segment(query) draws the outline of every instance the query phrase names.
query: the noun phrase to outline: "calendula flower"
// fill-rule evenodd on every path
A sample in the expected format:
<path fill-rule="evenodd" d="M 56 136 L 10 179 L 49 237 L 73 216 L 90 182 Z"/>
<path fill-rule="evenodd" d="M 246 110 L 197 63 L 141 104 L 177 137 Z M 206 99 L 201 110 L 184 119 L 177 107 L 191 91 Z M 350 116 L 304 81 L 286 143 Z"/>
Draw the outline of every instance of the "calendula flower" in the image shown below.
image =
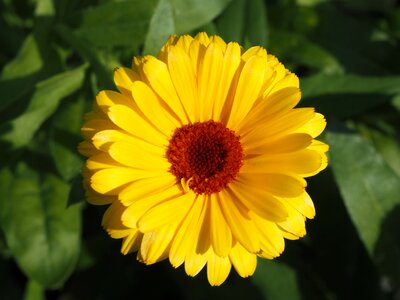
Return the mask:
<path fill-rule="evenodd" d="M 233 265 L 239 275 L 245 277 L 252 275 L 256 268 L 257 256 L 269 259 L 279 256 L 284 249 L 284 239 L 297 239 L 305 235 L 305 220 L 315 216 L 313 203 L 306 191 L 305 177 L 315 175 L 327 166 L 327 145 L 314 139 L 322 132 L 326 124 L 324 117 L 312 108 L 295 108 L 301 97 L 298 77 L 289 71 L 262 47 L 253 47 L 245 51 L 236 42 L 226 43 L 219 37 L 200 33 L 196 36 L 172 36 L 161 50 L 159 56 L 135 57 L 131 68 L 116 68 L 114 80 L 119 91 L 102 91 L 97 95 L 93 111 L 87 114 L 82 132 L 86 140 L 79 145 L 80 152 L 88 157 L 84 173 L 88 203 L 109 206 L 104 215 L 102 224 L 112 238 L 122 239 L 121 253 L 137 252 L 137 259 L 149 265 L 168 258 L 174 268 L 183 265 L 187 275 L 194 276 L 206 266 L 210 285 L 219 285 L 225 281 Z"/>

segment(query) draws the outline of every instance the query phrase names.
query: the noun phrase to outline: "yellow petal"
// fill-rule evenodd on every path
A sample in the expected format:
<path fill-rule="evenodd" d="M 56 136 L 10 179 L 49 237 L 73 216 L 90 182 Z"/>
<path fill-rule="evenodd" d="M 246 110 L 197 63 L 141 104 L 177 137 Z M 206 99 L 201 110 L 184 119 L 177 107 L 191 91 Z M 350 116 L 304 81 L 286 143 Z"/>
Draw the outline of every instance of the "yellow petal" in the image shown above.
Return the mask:
<path fill-rule="evenodd" d="M 167 174 L 170 164 L 166 158 L 152 154 L 142 150 L 142 149 L 131 144 L 123 142 L 116 142 L 111 145 L 109 149 L 109 153 L 112 158 L 116 161 L 123 165 L 131 167 L 137 169 L 157 171 L 165 171 Z"/>
<path fill-rule="evenodd" d="M 244 144 L 249 143 L 253 141 L 260 140 L 264 140 L 264 141 L 281 138 L 286 134 L 297 132 L 296 130 L 308 122 L 314 117 L 315 113 L 313 108 L 298 108 L 290 111 L 283 116 L 266 120 L 263 122 L 259 122 L 251 128 L 243 128 L 237 132 L 239 133 Z"/>
<path fill-rule="evenodd" d="M 116 142 L 122 142 L 130 144 L 133 147 L 138 147 L 144 151 L 156 155 L 161 156 L 165 155 L 166 150 L 164 146 L 157 146 L 148 142 L 144 141 L 125 132 L 121 130 L 104 130 L 96 133 L 92 138 L 93 145 L 98 149 L 103 151 L 107 151 L 112 144 Z"/>
<path fill-rule="evenodd" d="M 219 84 L 217 92 L 215 94 L 213 101 L 214 102 L 213 109 L 213 120 L 222 121 L 222 117 L 221 115 L 227 96 L 232 84 L 232 81 L 239 66 L 241 61 L 241 50 L 239 44 L 232 42 L 227 45 L 227 47 L 223 57 L 222 65 L 222 69 L 219 75 Z"/>
<path fill-rule="evenodd" d="M 119 199 L 124 205 L 129 206 L 134 202 L 139 200 L 159 193 L 176 185 L 176 177 L 169 173 L 167 173 L 161 176 L 146 178 L 141 179 L 130 184 L 120 192 Z"/>
<path fill-rule="evenodd" d="M 268 191 L 261 189 L 254 185 L 249 186 L 249 182 L 243 183 L 237 181 L 232 184 L 230 184 L 229 188 L 235 196 L 237 200 L 241 202 L 245 206 L 249 209 L 254 211 L 261 216 L 271 221 L 277 222 L 285 220 L 287 216 L 287 213 L 284 205 L 277 199 L 272 196 Z"/>
<path fill-rule="evenodd" d="M 152 88 L 165 102 L 169 107 L 171 112 L 181 124 L 187 124 L 189 120 L 181 102 L 176 92 L 175 88 L 173 84 L 166 64 L 159 60 L 153 57 L 149 57 L 143 66 L 143 71 L 149 83 Z"/>
<path fill-rule="evenodd" d="M 161 227 L 157 230 L 151 231 L 144 234 L 141 244 L 140 251 L 141 256 L 142 260 L 145 264 L 153 264 L 161 260 L 166 257 L 166 253 L 173 238 L 175 234 L 176 228 L 178 224 L 177 222 Z"/>
<path fill-rule="evenodd" d="M 169 138 L 172 134 L 175 129 L 178 125 L 171 116 L 167 112 L 164 108 L 166 103 L 161 102 L 157 95 L 146 84 L 141 81 L 137 81 L 132 84 L 132 95 L 136 103 L 141 111 L 152 123 L 161 132 L 167 137 Z"/>
<path fill-rule="evenodd" d="M 294 208 L 299 212 L 306 217 L 310 219 L 314 218 L 315 214 L 315 208 L 311 198 L 310 197 L 307 192 L 304 192 L 301 196 L 292 198 L 282 198 L 282 201 L 287 201 L 285 202 Z"/>
<path fill-rule="evenodd" d="M 215 102 L 217 96 L 217 91 L 220 81 L 222 68 L 223 56 L 221 48 L 215 43 L 210 43 L 199 66 L 198 79 L 199 97 L 200 121 L 205 121 L 209 120 L 212 116 L 213 103 Z"/>
<path fill-rule="evenodd" d="M 289 72 L 287 73 L 286 73 L 284 77 L 280 80 L 275 83 L 272 88 L 269 92 L 271 94 L 282 89 L 289 87 L 294 87 L 298 88 L 299 86 L 299 80 L 297 76 L 294 74 Z"/>
<path fill-rule="evenodd" d="M 283 251 L 285 246 L 283 237 L 282 232 L 274 222 L 271 222 L 260 217 L 253 213 L 251 213 L 251 216 L 257 229 L 259 236 L 261 248 L 262 252 L 266 254 L 268 258 L 273 258 L 279 256 Z"/>
<path fill-rule="evenodd" d="M 287 87 L 289 88 L 282 89 L 272 94 L 267 95 L 252 108 L 248 115 L 244 118 L 239 127 L 240 132 L 246 132 L 246 128 L 252 128 L 260 122 L 264 122 L 273 118 L 277 118 L 283 115 L 288 112 L 292 109 L 297 105 L 301 98 L 301 93 L 299 88 L 291 87 Z"/>
<path fill-rule="evenodd" d="M 211 229 L 210 227 L 211 223 L 210 214 L 210 195 L 197 195 L 197 202 L 200 198 L 204 198 L 205 205 L 203 208 L 202 217 L 204 213 L 204 217 L 199 219 L 199 222 L 197 223 L 198 231 L 195 231 L 194 237 L 196 237 L 193 244 L 195 253 L 201 253 L 199 254 L 205 253 L 210 249 L 211 245 L 211 238 L 210 233 Z"/>
<path fill-rule="evenodd" d="M 256 157 L 246 159 L 241 169 L 241 173 L 283 173 L 305 175 L 319 170 L 322 164 L 322 159 L 319 153 L 315 151 L 307 149 L 285 154 L 275 155 L 263 155 Z"/>
<path fill-rule="evenodd" d="M 208 46 L 210 42 L 210 40 L 207 34 L 208 33 L 203 32 L 199 32 L 199 34 L 198 32 L 194 38 L 196 40 L 200 42 L 200 44 L 203 44 L 204 46 Z"/>
<path fill-rule="evenodd" d="M 279 154 L 293 152 L 301 150 L 306 148 L 312 144 L 312 138 L 310 135 L 302 133 L 295 133 L 293 134 L 289 134 L 274 140 L 265 139 L 263 140 L 256 140 L 249 137 L 244 145 L 246 155 L 262 154 L 267 155 Z"/>
<path fill-rule="evenodd" d="M 95 171 L 107 168 L 123 167 L 123 165 L 122 165 L 117 162 L 107 153 L 99 152 L 101 153 L 92 156 L 87 160 L 86 165 L 87 168 L 92 171 Z"/>
<path fill-rule="evenodd" d="M 206 50 L 206 47 L 197 40 L 193 40 L 189 48 L 189 56 L 191 61 L 192 67 L 195 73 L 196 78 L 198 75 L 198 70 L 199 64 L 201 61 L 203 57 Z"/>
<path fill-rule="evenodd" d="M 181 48 L 187 53 L 189 52 L 189 49 L 191 44 L 194 39 L 189 35 L 182 35 L 184 36 L 180 36 L 174 45 L 175 45 Z"/>
<path fill-rule="evenodd" d="M 109 107 L 116 105 L 123 105 L 128 107 L 132 109 L 135 109 L 135 104 L 132 98 L 130 93 L 129 96 L 113 91 L 109 90 L 105 90 L 100 92 L 99 92 L 96 97 L 96 102 L 99 108 L 106 114 L 107 114 Z"/>
<path fill-rule="evenodd" d="M 89 157 L 98 153 L 98 151 L 93 145 L 93 144 L 87 141 L 82 141 L 84 142 L 80 142 L 78 146 L 78 152 L 83 155 L 87 157 Z"/>
<path fill-rule="evenodd" d="M 185 260 L 186 255 L 193 249 L 193 243 L 197 243 L 198 233 L 202 224 L 204 218 L 206 201 L 204 201 L 204 197 L 198 197 L 194 202 L 194 204 L 189 213 L 184 219 L 179 228 L 170 249 L 169 259 L 172 266 L 176 268 L 180 266 Z"/>
<path fill-rule="evenodd" d="M 297 197 L 303 195 L 306 185 L 306 181 L 302 178 L 291 176 L 284 174 L 256 174 L 242 173 L 237 177 L 237 181 L 243 184 L 242 186 L 245 190 L 246 185 L 251 191 L 253 187 L 264 190 L 268 193 L 278 197 Z M 231 184 L 232 189 L 236 184 Z"/>
<path fill-rule="evenodd" d="M 320 156 L 321 162 L 321 166 L 317 169 L 311 172 L 304 174 L 305 177 L 312 176 L 318 173 L 326 168 L 328 164 L 328 158 L 326 154 L 326 153 L 329 149 L 329 145 L 326 144 L 317 140 L 313 140 L 312 144 L 307 148 L 314 151 L 316 151 Z"/>
<path fill-rule="evenodd" d="M 122 244 L 121 249 L 121 253 L 125 255 L 129 253 L 137 251 L 139 249 L 143 235 L 136 229 L 131 229 L 129 235 L 124 238 Z"/>
<path fill-rule="evenodd" d="M 225 281 L 229 274 L 231 269 L 231 263 L 228 257 L 220 257 L 215 254 L 216 253 L 210 252 L 209 258 L 207 264 L 207 275 L 209 283 L 213 286 L 219 286 Z"/>
<path fill-rule="evenodd" d="M 150 143 L 161 146 L 167 144 L 167 140 L 165 136 L 158 131 L 148 122 L 140 116 L 133 110 L 126 106 L 122 105 L 115 105 L 109 108 L 108 115 L 114 124 L 131 134 Z M 110 129 L 109 127 L 104 129 Z"/>
<path fill-rule="evenodd" d="M 320 153 L 326 153 L 329 149 L 329 145 L 317 140 L 313 140 L 311 144 L 308 148 L 312 150 L 318 151 Z"/>
<path fill-rule="evenodd" d="M 212 246 L 216 254 L 222 257 L 228 256 L 232 246 L 232 234 L 230 229 L 222 213 L 221 207 L 219 206 L 218 199 L 215 194 L 211 194 L 211 198 L 209 200 L 210 209 L 209 207 L 210 219 L 210 228 L 211 240 Z"/>
<path fill-rule="evenodd" d="M 230 260 L 238 274 L 243 278 L 251 276 L 255 271 L 257 264 L 257 257 L 255 254 L 249 253 L 246 249 L 242 247 L 240 243 L 236 242 L 234 246 L 233 246 L 229 256 Z"/>
<path fill-rule="evenodd" d="M 127 207 L 122 216 L 122 221 L 125 226 L 132 228 L 138 227 L 138 223 L 139 219 L 153 207 L 160 203 L 178 198 L 183 195 L 182 194 L 181 190 L 175 185 L 156 193 L 150 195 L 144 196 L 144 197 L 133 202 Z M 122 196 L 122 202 L 125 203 L 126 199 Z"/>
<path fill-rule="evenodd" d="M 121 67 L 114 69 L 114 81 L 121 93 L 128 97 L 131 97 L 131 93 L 132 83 L 140 79 L 139 75 L 131 69 Z"/>
<path fill-rule="evenodd" d="M 199 112 L 197 93 L 197 87 L 195 75 L 190 59 L 187 53 L 183 51 L 183 49 L 177 46 L 171 48 L 168 54 L 168 69 L 174 86 L 189 118 L 193 122 L 199 121 Z"/>
<path fill-rule="evenodd" d="M 269 94 L 270 94 L 272 90 L 278 82 L 285 78 L 289 73 L 286 69 L 283 64 L 278 61 L 275 56 L 268 55 L 267 58 L 267 65 L 274 70 L 274 76 L 272 81 L 271 81 L 269 85 L 263 92 L 264 97 Z M 299 87 L 298 84 L 297 87 Z"/>
<path fill-rule="evenodd" d="M 159 173 L 161 172 L 147 171 L 129 168 L 119 167 L 112 168 L 102 169 L 96 172 L 91 178 L 91 187 L 96 191 L 103 194 L 108 193 L 112 193 L 112 191 L 128 183 L 144 178 L 163 175 L 165 172 Z"/>
<path fill-rule="evenodd" d="M 289 205 L 285 204 L 289 215 L 286 221 L 278 223 L 278 226 L 282 228 L 283 230 L 288 232 L 292 234 L 296 238 L 302 237 L 306 234 L 305 223 L 305 219 L 303 215 Z"/>
<path fill-rule="evenodd" d="M 267 57 L 267 52 L 265 48 L 258 46 L 253 46 L 248 49 L 243 53 L 242 58 L 245 61 L 247 61 L 254 56 L 258 56 L 264 58 L 262 59 L 266 59 Z"/>
<path fill-rule="evenodd" d="M 238 125 L 248 113 L 259 96 L 261 92 L 261 88 L 263 84 L 266 65 L 265 59 L 258 56 L 253 56 L 246 62 L 241 72 L 238 83 L 235 96 L 233 102 L 227 126 L 232 129 L 236 129 Z"/>
<path fill-rule="evenodd" d="M 187 214 L 190 208 L 193 204 L 195 196 L 193 193 L 188 193 L 172 199 L 163 202 L 156 205 L 144 214 L 138 221 L 138 227 L 141 232 L 147 232 L 158 228 L 166 224 L 173 222 L 177 220 L 182 220 Z"/>
<path fill-rule="evenodd" d="M 85 138 L 89 140 L 98 132 L 103 130 L 112 129 L 118 129 L 118 127 L 113 124 L 110 120 L 102 119 L 93 119 L 86 122 L 85 122 L 81 129 L 81 133 Z"/>
<path fill-rule="evenodd" d="M 219 36 L 218 35 L 214 35 L 210 37 L 210 42 L 214 42 L 214 43 L 218 44 L 218 46 L 223 50 L 221 51 L 225 52 L 227 45 L 225 41 Z"/>
<path fill-rule="evenodd" d="M 225 190 L 217 194 L 218 199 L 218 203 L 222 210 L 225 219 L 231 230 L 234 237 L 250 252 L 255 253 L 259 251 L 260 247 L 258 237 L 255 230 L 254 225 L 249 217 L 244 213 L 246 209 L 243 206 L 237 198 L 233 195 Z"/>
<path fill-rule="evenodd" d="M 201 270 L 205 265 L 208 259 L 211 249 L 210 228 L 209 196 L 198 196 L 196 201 L 200 201 L 204 203 L 202 211 L 200 216 L 197 222 L 193 228 L 189 232 L 191 235 L 191 240 L 188 245 L 188 250 L 185 259 L 185 272 L 190 276 L 194 276 L 201 271 Z"/>
<path fill-rule="evenodd" d="M 188 252 L 187 256 L 186 254 L 185 262 L 184 266 L 186 274 L 193 277 L 197 275 L 203 268 L 207 262 L 209 258 L 209 254 L 212 250 L 210 248 L 207 252 L 203 253 L 197 253 L 197 252 L 193 250 Z"/>
<path fill-rule="evenodd" d="M 117 201 L 115 201 L 108 207 L 103 216 L 102 221 L 102 226 L 110 235 L 113 238 L 119 239 L 128 236 L 131 232 L 131 228 L 128 228 L 122 224 L 121 220 L 121 216 L 126 207 L 122 205 Z"/>
<path fill-rule="evenodd" d="M 322 133 L 326 126 L 326 121 L 323 115 L 319 113 L 315 113 L 314 117 L 308 122 L 296 130 L 295 132 L 304 132 L 309 134 L 313 137 L 315 138 L 316 137 Z"/>

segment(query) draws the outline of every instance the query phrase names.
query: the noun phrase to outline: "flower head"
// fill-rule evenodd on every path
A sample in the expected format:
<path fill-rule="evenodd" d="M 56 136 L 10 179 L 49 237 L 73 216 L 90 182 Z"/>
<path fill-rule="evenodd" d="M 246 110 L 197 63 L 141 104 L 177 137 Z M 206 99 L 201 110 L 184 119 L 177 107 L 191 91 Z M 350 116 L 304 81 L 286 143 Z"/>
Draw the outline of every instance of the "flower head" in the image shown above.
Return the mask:
<path fill-rule="evenodd" d="M 102 91 L 97 95 L 93 111 L 87 114 L 82 132 L 86 140 L 79 145 L 80 152 L 88 157 L 84 172 L 87 201 L 96 205 L 109 205 L 101 222 L 111 237 L 122 240 L 121 253 L 137 252 L 138 259 L 148 265 L 167 258 L 175 268 L 183 264 L 187 275 L 196 276 L 206 265 L 209 284 L 219 285 L 226 279 L 233 265 L 240 276 L 246 277 L 254 274 L 258 256 L 269 259 L 277 257 L 284 249 L 284 239 L 297 239 L 305 235 L 305 220 L 315 216 L 313 203 L 306 191 L 305 177 L 315 175 L 327 166 L 327 145 L 314 139 L 322 132 L 326 124 L 324 117 L 312 108 L 295 108 L 301 97 L 298 78 L 262 47 L 253 47 L 245 51 L 236 42 L 226 43 L 219 37 L 201 33 L 196 36 L 172 36 L 161 50 L 158 57 L 148 56 L 134 58 L 132 68 L 117 68 L 113 77 L 119 91 Z"/>

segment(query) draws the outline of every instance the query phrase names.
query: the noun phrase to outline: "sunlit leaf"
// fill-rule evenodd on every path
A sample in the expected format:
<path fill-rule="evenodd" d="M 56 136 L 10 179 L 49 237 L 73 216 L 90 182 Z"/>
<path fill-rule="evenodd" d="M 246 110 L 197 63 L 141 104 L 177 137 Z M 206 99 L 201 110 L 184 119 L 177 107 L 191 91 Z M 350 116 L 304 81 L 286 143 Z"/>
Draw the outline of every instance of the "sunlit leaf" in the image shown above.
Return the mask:
<path fill-rule="evenodd" d="M 39 52 L 37 42 L 32 35 L 28 35 L 14 60 L 8 63 L 4 68 L 1 74 L 1 80 L 11 79 L 23 77 L 31 74 L 39 70 L 43 66 L 43 62 Z"/>
<path fill-rule="evenodd" d="M 35 14 L 37 16 L 43 17 L 44 16 L 48 17 L 49 16 L 54 16 L 55 12 L 54 4 L 52 0 L 38 0 L 36 5 Z"/>
<path fill-rule="evenodd" d="M 69 189 L 68 185 L 54 175 L 36 172 L 23 163 L 19 163 L 14 172 L 4 169 L 0 172 L 0 214 L 1 225 L 6 237 L 7 243 L 21 270 L 30 278 L 44 287 L 56 287 L 65 281 L 74 268 L 78 257 L 80 245 L 80 207 L 76 205 L 66 208 L 67 195 Z"/>
<path fill-rule="evenodd" d="M 392 169 L 388 167 L 384 160 L 370 143 L 355 133 L 343 132 L 330 132 L 327 136 L 327 141 L 331 145 L 330 156 L 330 163 L 345 204 L 352 220 L 358 231 L 359 235 L 370 255 L 383 270 L 393 276 L 398 278 L 400 269 L 399 260 L 392 260 L 400 255 L 400 241 L 398 237 L 399 216 L 400 194 L 400 179 Z"/>
<path fill-rule="evenodd" d="M 379 76 L 370 76 L 348 75 L 334 74 L 336 75 L 319 75 L 303 78 L 301 82 L 301 85 L 303 97 L 308 98 L 332 94 L 365 94 L 370 93 L 395 94 L 400 92 L 400 76 L 385 76 L 387 77 Z"/>
<path fill-rule="evenodd" d="M 369 139 L 375 148 L 380 154 L 385 161 L 389 168 L 391 168 L 400 178 L 400 144 L 396 137 L 395 133 L 391 134 L 382 132 L 375 129 L 370 128 L 366 126 L 359 127 L 362 134 L 368 139 Z"/>
<path fill-rule="evenodd" d="M 85 65 L 76 69 L 62 73 L 40 82 L 36 85 L 36 89 L 31 99 L 28 107 L 24 113 L 9 123 L 3 125 L 2 130 L 7 132 L 2 137 L 2 141 L 10 143 L 15 148 L 23 146 L 27 144 L 33 136 L 36 131 L 40 126 L 56 109 L 62 99 L 77 90 L 82 84 L 86 67 Z"/>
<path fill-rule="evenodd" d="M 198 27 L 207 23 L 219 15 L 231 0 L 204 0 L 200 1 L 192 0 L 170 0 L 173 8 L 175 19 L 175 24 L 176 30 L 178 34 L 186 33 Z"/>
<path fill-rule="evenodd" d="M 170 35 L 174 33 L 175 29 L 174 18 L 171 4 L 170 4 L 169 0 L 160 0 L 151 19 L 149 29 L 146 36 L 143 52 L 147 54 L 157 55 L 163 45 Z"/>
<path fill-rule="evenodd" d="M 30 280 L 27 284 L 24 296 L 24 300 L 45 300 L 45 296 L 44 291 L 42 286 L 36 282 L 32 280 Z"/>
<path fill-rule="evenodd" d="M 159 0 L 148 0 L 144 1 L 138 0 L 131 1 L 125 1 L 113 2 L 109 1 L 88 9 L 82 12 L 80 24 L 76 32 L 94 45 L 110 47 L 111 46 L 127 46 L 134 47 L 143 43 L 149 26 L 152 15 Z"/>

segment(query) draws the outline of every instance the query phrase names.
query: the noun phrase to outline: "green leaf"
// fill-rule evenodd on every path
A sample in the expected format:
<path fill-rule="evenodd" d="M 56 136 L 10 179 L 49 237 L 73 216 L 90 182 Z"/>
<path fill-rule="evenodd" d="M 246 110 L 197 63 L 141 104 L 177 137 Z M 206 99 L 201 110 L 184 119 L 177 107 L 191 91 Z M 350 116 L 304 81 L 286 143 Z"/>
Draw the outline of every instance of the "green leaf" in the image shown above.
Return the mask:
<path fill-rule="evenodd" d="M 172 35 L 175 31 L 174 18 L 171 4 L 170 4 L 169 0 L 160 0 L 151 19 L 149 29 L 146 36 L 143 53 L 147 54 L 158 55 L 159 51 L 166 41 L 170 35 Z"/>
<path fill-rule="evenodd" d="M 56 75 L 38 83 L 35 91 L 31 99 L 28 107 L 24 113 L 15 119 L 3 125 L 1 129 L 6 132 L 2 137 L 1 140 L 9 143 L 15 148 L 21 147 L 27 144 L 40 126 L 56 109 L 62 99 L 75 91 L 82 85 L 86 67 L 86 64 L 78 68 Z"/>
<path fill-rule="evenodd" d="M 390 96 L 400 92 L 400 76 L 375 77 L 352 75 L 338 75 L 317 75 L 301 79 L 301 87 L 303 100 L 301 104 L 307 106 L 315 106 L 321 112 L 328 115 L 333 115 L 336 117 L 349 117 L 361 114 L 377 106 L 390 101 Z"/>
<path fill-rule="evenodd" d="M 366 126 L 359 126 L 358 128 L 361 132 L 363 136 L 369 140 L 380 154 L 385 161 L 388 166 L 400 177 L 400 145 L 396 138 L 395 134 L 391 134 L 380 132 L 382 131 L 375 130 Z"/>
<path fill-rule="evenodd" d="M 79 36 L 69 28 L 63 25 L 56 25 L 56 31 L 60 37 L 81 56 L 83 60 L 88 61 L 96 74 L 99 81 L 100 87 L 105 88 L 113 88 L 114 86 L 112 79 L 112 72 L 107 68 L 107 64 L 102 60 L 98 52 L 83 38 Z M 115 68 L 115 64 L 114 66 L 111 68 Z"/>
<path fill-rule="evenodd" d="M 400 76 L 383 76 L 375 77 L 371 76 L 345 75 L 336 74 L 334 75 L 318 75 L 307 77 L 301 80 L 301 86 L 303 98 L 308 98 L 333 94 L 361 94 L 376 93 L 390 95 L 395 94 L 400 92 Z"/>
<path fill-rule="evenodd" d="M 245 33 L 244 40 L 246 47 L 251 46 L 258 45 L 263 46 L 267 46 L 268 34 L 267 15 L 265 3 L 263 0 L 254 0 L 252 1 L 248 1 L 246 6 L 247 8 L 247 15 L 245 29 Z"/>
<path fill-rule="evenodd" d="M 216 20 L 217 27 L 220 34 L 226 41 L 235 41 L 239 43 L 243 42 L 244 29 L 245 25 L 245 13 L 246 9 L 245 4 L 247 3 L 243 0 L 233 0 L 223 12 Z"/>
<path fill-rule="evenodd" d="M 83 158 L 77 153 L 77 146 L 81 139 L 79 132 L 83 121 L 83 116 L 85 109 L 85 99 L 81 97 L 73 101 L 69 101 L 62 105 L 52 119 L 52 124 L 50 134 L 50 139 L 49 143 L 50 151 L 52 157 L 55 165 L 59 173 L 66 181 L 70 181 L 75 176 L 79 173 L 83 164 Z"/>
<path fill-rule="evenodd" d="M 331 145 L 330 156 L 330 165 L 347 209 L 361 239 L 370 255 L 382 270 L 400 281 L 399 271 L 400 267 L 400 240 L 398 236 L 398 229 L 400 225 L 399 211 L 400 199 L 400 179 L 388 165 L 370 143 L 357 134 L 345 132 L 328 132 L 326 141 Z"/>
<path fill-rule="evenodd" d="M 54 5 L 53 0 L 37 0 L 37 3 L 35 11 L 35 15 L 41 17 L 43 17 L 54 16 L 55 12 L 55 8 Z"/>
<path fill-rule="evenodd" d="M 2 228 L 5 234 L 7 243 L 21 270 L 30 278 L 46 288 L 55 288 L 64 282 L 73 270 L 78 258 L 80 246 L 80 206 L 73 206 L 66 208 L 67 195 L 69 188 L 67 184 L 52 174 L 34 171 L 21 161 L 14 171 L 3 169 L 0 173 L 0 220 Z"/>
<path fill-rule="evenodd" d="M 24 300 L 45 300 L 45 296 L 44 291 L 42 286 L 36 282 L 32 280 L 30 280 L 27 284 L 27 285 L 24 296 Z"/>
<path fill-rule="evenodd" d="M 343 73 L 343 68 L 335 57 L 321 46 L 309 40 L 301 33 L 282 30 L 273 30 L 270 39 L 270 47 L 266 50 L 268 50 L 275 55 L 282 61 L 289 61 L 296 66 L 305 66 L 316 70 L 325 74 Z"/>
<path fill-rule="evenodd" d="M 218 30 L 225 40 L 230 41 L 236 41 L 248 47 L 256 45 L 267 46 L 268 34 L 267 14 L 264 1 L 260 0 L 247 1 L 241 0 L 233 0 L 224 12 L 217 18 L 217 26 Z"/>
<path fill-rule="evenodd" d="M 285 299 L 296 300 L 302 300 L 299 286 L 298 285 L 296 271 L 289 266 L 284 264 L 284 263 L 273 260 L 269 261 L 264 259 L 258 259 L 258 265 L 255 274 L 251 278 L 252 283 L 257 286 L 264 296 L 264 299 L 275 300 Z"/>
<path fill-rule="evenodd" d="M 147 1 L 136 0 L 117 2 L 109 1 L 86 10 L 81 13 L 81 21 L 76 33 L 87 40 L 94 45 L 107 47 L 118 46 L 125 46 L 136 47 L 143 43 L 153 14 L 159 0 L 145 0 Z"/>
<path fill-rule="evenodd" d="M 13 79 L 27 76 L 39 71 L 43 64 L 40 54 L 36 39 L 32 35 L 28 35 L 15 58 L 5 66 L 1 74 L 1 80 L 9 79 Z"/>
<path fill-rule="evenodd" d="M 205 0 L 201 1 L 193 0 L 170 0 L 173 8 L 175 19 L 175 25 L 177 33 L 180 34 L 186 33 L 195 29 L 211 21 L 222 12 L 231 0 Z"/>
<path fill-rule="evenodd" d="M 35 82 L 37 78 L 37 74 L 43 66 L 43 62 L 41 58 L 36 39 L 32 35 L 28 35 L 16 57 L 4 67 L 0 79 L 0 93 L 2 96 L 2 101 L 0 101 L 0 111 L 1 111 L 11 104 L 19 99 L 33 89 Z"/>
<path fill-rule="evenodd" d="M 349 73 L 364 74 L 379 76 L 386 76 L 392 74 L 398 74 L 400 69 L 400 53 L 396 43 L 374 39 L 374 33 L 379 28 L 382 18 L 367 15 L 351 13 L 334 2 L 330 1 L 324 1 L 326 2 L 318 7 L 318 17 L 310 38 L 332 54 Z M 382 1 L 377 1 L 371 0 L 377 3 Z M 290 24 L 290 20 L 285 21 Z"/>

